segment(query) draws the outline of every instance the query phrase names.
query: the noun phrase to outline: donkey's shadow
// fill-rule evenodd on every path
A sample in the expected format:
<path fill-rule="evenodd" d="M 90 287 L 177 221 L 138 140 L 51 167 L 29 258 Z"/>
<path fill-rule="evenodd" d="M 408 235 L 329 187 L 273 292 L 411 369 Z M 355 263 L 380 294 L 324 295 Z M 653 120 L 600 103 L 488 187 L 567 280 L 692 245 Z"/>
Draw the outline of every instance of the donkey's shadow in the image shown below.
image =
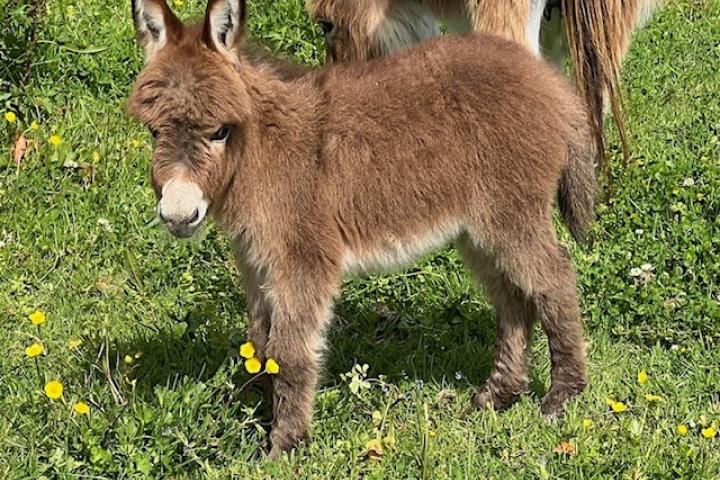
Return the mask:
<path fill-rule="evenodd" d="M 492 346 L 494 339 L 494 319 L 492 310 L 487 307 L 476 308 L 464 294 L 419 315 L 412 306 L 396 311 L 383 305 L 368 310 L 348 302 L 338 304 L 336 316 L 328 337 L 328 352 L 326 366 L 326 380 L 333 381 L 342 373 L 350 370 L 355 363 L 368 364 L 370 375 L 382 375 L 391 383 L 407 380 L 465 384 L 469 382 L 477 385 L 486 377 L 492 364 Z"/>
<path fill-rule="evenodd" d="M 478 293 L 460 295 L 419 318 L 413 315 L 412 308 L 401 313 L 388 311 L 383 308 L 370 312 L 359 310 L 349 304 L 338 305 L 336 318 L 328 338 L 327 361 L 325 365 L 325 382 L 332 384 L 338 382 L 341 374 L 350 370 L 354 364 L 369 364 L 369 376 L 382 376 L 388 382 L 394 384 L 409 381 L 434 383 L 460 391 L 478 388 L 487 378 L 493 365 L 495 333 L 495 312 L 489 305 L 476 302 Z M 541 398 L 547 388 L 532 368 L 530 374 L 530 392 Z"/>
<path fill-rule="evenodd" d="M 350 371 L 355 364 L 368 364 L 370 377 L 382 376 L 387 382 L 395 384 L 407 381 L 432 382 L 462 390 L 480 385 L 488 377 L 492 364 L 495 333 L 495 315 L 490 305 L 476 301 L 485 297 L 481 292 L 471 291 L 448 296 L 444 301 L 434 305 L 428 310 L 412 302 L 392 307 L 379 303 L 374 307 L 363 306 L 351 300 L 339 301 L 333 321 L 329 328 L 322 380 L 326 386 L 340 383 L 342 373 Z M 208 381 L 233 358 L 237 361 L 237 347 L 246 339 L 246 326 L 240 321 L 230 322 L 220 317 L 230 311 L 239 319 L 244 313 L 244 299 L 240 291 L 226 298 L 207 297 L 193 307 L 171 327 L 148 335 L 142 335 L 109 346 L 109 357 L 119 359 L 140 351 L 142 356 L 124 369 L 137 379 L 135 394 L 142 397 L 152 396 L 157 385 L 172 386 L 182 379 Z M 531 388 L 539 397 L 544 390 L 542 382 L 533 376 Z M 235 378 L 235 383 L 242 382 L 243 378 Z"/>
<path fill-rule="evenodd" d="M 480 384 L 486 377 L 492 364 L 492 347 L 494 336 L 494 319 L 492 310 L 485 307 L 468 315 L 458 301 L 425 313 L 422 319 L 413 316 L 413 311 L 394 312 L 382 307 L 368 310 L 348 302 L 339 304 L 328 332 L 322 380 L 326 386 L 340 383 L 342 373 L 350 371 L 355 364 L 369 364 L 369 376 L 382 376 L 389 383 L 408 381 L 437 382 L 457 385 Z M 180 318 L 175 318 L 173 323 L 159 331 L 150 331 L 106 346 L 111 369 L 119 373 L 117 380 L 136 379 L 135 395 L 143 397 L 152 396 L 156 385 L 172 387 L 181 380 L 209 381 L 234 358 L 237 364 L 238 346 L 246 339 L 246 327 L 243 322 L 228 323 L 207 312 L 221 311 L 213 299 L 197 305 Z M 238 301 L 239 318 L 243 308 L 242 299 L 232 299 Z M 125 356 L 130 356 L 131 363 L 124 363 Z M 238 377 L 234 383 L 243 382 Z"/>

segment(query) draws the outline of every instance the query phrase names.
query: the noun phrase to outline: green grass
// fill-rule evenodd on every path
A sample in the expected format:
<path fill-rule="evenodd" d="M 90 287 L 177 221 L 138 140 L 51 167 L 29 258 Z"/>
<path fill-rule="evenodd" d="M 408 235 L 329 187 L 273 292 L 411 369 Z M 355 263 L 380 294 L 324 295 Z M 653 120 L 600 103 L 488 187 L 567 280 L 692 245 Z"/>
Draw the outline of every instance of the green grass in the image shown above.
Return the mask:
<path fill-rule="evenodd" d="M 720 477 L 720 437 L 704 439 L 700 429 L 713 425 L 720 430 L 720 109 L 720 0 L 673 1 L 637 38 L 625 68 L 634 160 L 623 167 L 616 139 L 613 143 L 612 193 L 601 209 L 590 246 L 571 247 L 577 264 L 588 341 L 591 385 L 560 422 L 546 423 L 539 414 L 539 400 L 549 381 L 548 357 L 542 334 L 534 349 L 533 392 L 507 412 L 461 415 L 474 388 L 489 372 L 494 331 L 492 311 L 451 249 L 401 274 L 347 282 L 330 335 L 325 374 L 315 410 L 314 442 L 275 464 L 265 460 L 259 448 L 266 439 L 259 394 L 251 388 L 240 389 L 247 379 L 236 352 L 243 341 L 246 319 L 239 279 L 225 238 L 211 226 L 197 242 L 177 242 L 154 224 L 154 198 L 149 183 L 150 136 L 124 114 L 124 101 L 143 60 L 135 43 L 127 2 L 46 0 L 33 23 L 25 1 L 0 0 L 0 113 L 15 111 L 17 123 L 0 120 L 0 373 L 0 478 L 366 478 L 681 478 L 708 479 Z M 317 65 L 322 59 L 321 44 L 298 0 L 257 0 L 250 11 L 251 34 L 301 61 Z M 367 459 L 363 452 L 368 439 L 394 437 L 381 459 Z M 16 167 L 10 151 L 20 131 L 36 142 Z M 43 384 L 54 377 L 65 385 L 63 401 L 51 402 L 42 393 Z M 46 351 L 37 362 L 24 358 L 24 347 L 41 339 Z M 26 316 L 37 308 L 47 312 L 47 323 L 36 330 Z M 79 399 L 92 405 L 90 417 L 73 416 L 70 408 Z M 617 415 L 608 409 L 607 397 L 629 404 L 629 411 Z M 649 263 L 655 270 L 648 278 L 630 277 L 631 269 Z M 200 10 L 200 1 L 192 0 L 179 7 L 184 17 Z M 555 447 L 566 440 L 575 447 L 572 455 L 555 453 Z M 644 394 L 661 394 L 665 400 L 651 405 Z M 66 345 L 72 337 L 84 341 L 75 351 Z M 636 382 L 641 368 L 650 374 L 646 384 Z M 52 133 L 64 141 L 56 148 L 47 142 Z M 678 424 L 688 425 L 687 437 L 676 434 Z M 27 129 L 32 120 L 41 124 L 37 132 Z"/>

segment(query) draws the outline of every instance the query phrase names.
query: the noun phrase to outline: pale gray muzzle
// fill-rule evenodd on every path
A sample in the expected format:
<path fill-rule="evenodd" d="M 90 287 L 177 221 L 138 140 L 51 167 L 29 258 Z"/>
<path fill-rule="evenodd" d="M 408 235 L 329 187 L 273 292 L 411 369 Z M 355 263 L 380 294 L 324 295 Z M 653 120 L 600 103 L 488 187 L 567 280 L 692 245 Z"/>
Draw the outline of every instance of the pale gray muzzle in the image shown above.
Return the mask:
<path fill-rule="evenodd" d="M 175 237 L 187 238 L 195 233 L 205 218 L 209 204 L 204 198 L 204 194 L 197 184 L 180 178 L 173 178 L 163 186 L 161 198 L 158 203 L 157 212 L 160 219 Z"/>

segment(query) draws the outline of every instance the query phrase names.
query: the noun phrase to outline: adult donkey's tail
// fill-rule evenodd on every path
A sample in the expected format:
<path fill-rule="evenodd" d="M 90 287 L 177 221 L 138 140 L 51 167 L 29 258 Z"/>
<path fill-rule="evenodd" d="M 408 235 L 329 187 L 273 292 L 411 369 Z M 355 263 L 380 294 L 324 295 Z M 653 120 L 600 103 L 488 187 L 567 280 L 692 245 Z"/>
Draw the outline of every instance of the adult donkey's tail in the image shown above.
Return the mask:
<path fill-rule="evenodd" d="M 620 137 L 625 158 L 629 157 L 628 142 L 622 116 L 622 102 L 619 84 L 622 61 L 626 53 L 634 30 L 639 26 L 662 4 L 664 0 L 562 0 L 562 6 L 565 17 L 569 48 L 579 92 L 586 102 L 590 115 L 596 146 L 599 152 L 604 152 L 603 115 L 607 96 Z"/>
<path fill-rule="evenodd" d="M 576 241 L 581 242 L 584 238 L 588 228 L 595 216 L 594 208 L 597 191 L 596 170 L 595 162 L 598 155 L 594 144 L 589 139 L 588 129 L 586 123 L 576 124 L 576 131 L 580 135 L 573 135 L 567 146 L 568 161 L 561 176 L 558 192 L 558 204 L 563 220 Z"/>

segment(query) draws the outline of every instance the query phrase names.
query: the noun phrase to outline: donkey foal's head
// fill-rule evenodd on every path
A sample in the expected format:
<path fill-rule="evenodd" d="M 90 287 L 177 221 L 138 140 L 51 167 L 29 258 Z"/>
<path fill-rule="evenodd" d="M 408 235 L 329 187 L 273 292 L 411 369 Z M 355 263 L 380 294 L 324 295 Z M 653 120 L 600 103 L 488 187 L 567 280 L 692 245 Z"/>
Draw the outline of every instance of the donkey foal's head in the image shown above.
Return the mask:
<path fill-rule="evenodd" d="M 149 128 L 153 137 L 152 181 L 158 200 L 157 213 L 175 237 L 189 237 L 197 230 L 215 203 L 220 202 L 232 181 L 234 169 L 243 146 L 244 134 L 249 115 L 249 102 L 246 86 L 237 72 L 238 64 L 237 48 L 243 36 L 245 2 L 240 0 L 210 0 L 203 22 L 193 25 L 183 25 L 163 0 L 132 0 L 132 11 L 137 34 L 145 53 L 145 67 L 138 77 L 128 102 L 128 111 Z"/>

